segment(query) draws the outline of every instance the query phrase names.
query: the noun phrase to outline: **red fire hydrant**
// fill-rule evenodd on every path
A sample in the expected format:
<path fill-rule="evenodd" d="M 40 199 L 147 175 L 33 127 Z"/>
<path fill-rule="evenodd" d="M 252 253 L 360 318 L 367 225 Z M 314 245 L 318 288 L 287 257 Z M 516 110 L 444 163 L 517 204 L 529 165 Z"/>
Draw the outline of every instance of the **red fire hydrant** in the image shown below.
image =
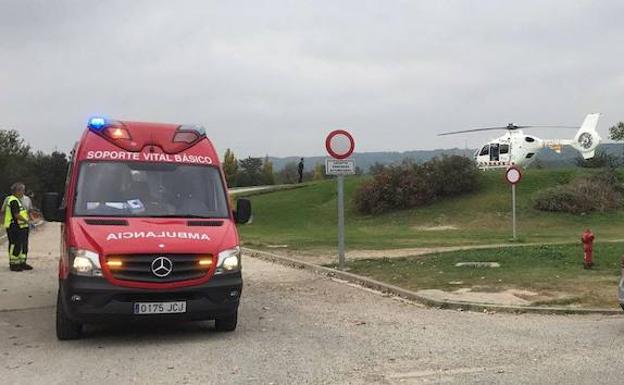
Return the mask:
<path fill-rule="evenodd" d="M 595 238 L 594 234 L 592 233 L 590 229 L 586 229 L 583 233 L 581 239 L 583 244 L 584 256 L 584 266 L 587 270 L 593 266 L 593 242 Z"/>

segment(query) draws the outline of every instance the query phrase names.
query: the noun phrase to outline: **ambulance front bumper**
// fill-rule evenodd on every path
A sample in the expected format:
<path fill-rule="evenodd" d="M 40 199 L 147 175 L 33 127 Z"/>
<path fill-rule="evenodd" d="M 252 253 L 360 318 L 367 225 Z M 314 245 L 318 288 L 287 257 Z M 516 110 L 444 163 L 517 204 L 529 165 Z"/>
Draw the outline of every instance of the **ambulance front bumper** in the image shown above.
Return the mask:
<path fill-rule="evenodd" d="M 73 320 L 83 323 L 101 323 L 151 319 L 208 320 L 229 316 L 237 311 L 242 290 L 242 277 L 240 272 L 213 276 L 207 283 L 195 286 L 163 290 L 120 287 L 112 284 L 104 278 L 98 277 L 84 277 L 71 275 L 66 279 L 60 281 L 60 289 L 66 314 Z M 148 303 L 150 302 L 182 302 L 186 304 L 184 313 L 164 314 L 135 314 L 135 303 Z"/>

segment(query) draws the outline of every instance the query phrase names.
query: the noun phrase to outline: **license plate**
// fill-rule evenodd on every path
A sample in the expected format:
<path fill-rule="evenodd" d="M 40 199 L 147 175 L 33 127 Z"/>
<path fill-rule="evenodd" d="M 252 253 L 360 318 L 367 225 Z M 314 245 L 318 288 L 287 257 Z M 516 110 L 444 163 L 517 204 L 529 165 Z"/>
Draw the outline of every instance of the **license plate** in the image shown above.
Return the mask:
<path fill-rule="evenodd" d="M 140 302 L 134 303 L 134 314 L 161 314 L 182 313 L 186 313 L 186 301 L 180 301 L 176 302 Z"/>

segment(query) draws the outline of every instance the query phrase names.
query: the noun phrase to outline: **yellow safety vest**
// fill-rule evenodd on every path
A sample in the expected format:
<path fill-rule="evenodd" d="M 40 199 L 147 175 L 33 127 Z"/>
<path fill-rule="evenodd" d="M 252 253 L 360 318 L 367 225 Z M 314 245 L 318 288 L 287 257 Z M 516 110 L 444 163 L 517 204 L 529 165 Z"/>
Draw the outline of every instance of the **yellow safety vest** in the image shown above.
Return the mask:
<path fill-rule="evenodd" d="M 23 217 L 27 219 L 28 217 L 28 212 L 23 206 L 21 202 L 18 198 L 11 194 L 5 201 L 6 205 L 5 210 L 4 227 L 8 229 L 13 221 L 13 217 L 12 215 L 10 206 L 12 201 L 17 201 L 19 206 L 19 214 Z M 27 228 L 29 225 L 26 223 L 19 221 L 18 223 L 20 228 Z"/>

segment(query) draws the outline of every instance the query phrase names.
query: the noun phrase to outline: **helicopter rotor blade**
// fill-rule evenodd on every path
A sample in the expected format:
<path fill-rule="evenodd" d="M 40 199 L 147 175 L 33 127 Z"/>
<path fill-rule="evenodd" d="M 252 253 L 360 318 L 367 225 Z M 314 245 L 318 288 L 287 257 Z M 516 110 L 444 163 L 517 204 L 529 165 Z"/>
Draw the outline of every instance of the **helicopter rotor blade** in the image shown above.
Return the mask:
<path fill-rule="evenodd" d="M 526 126 L 518 126 L 520 129 L 520 127 L 525 128 L 555 128 L 574 129 L 578 129 L 581 127 L 577 126 L 568 126 L 550 125 L 530 125 Z"/>
<path fill-rule="evenodd" d="M 541 125 L 525 125 L 519 126 L 513 125 L 511 126 L 489 127 L 464 130 L 449 132 L 438 134 L 438 136 L 442 136 L 458 134 L 488 131 L 500 130 L 504 130 L 513 131 L 518 129 L 533 128 L 561 128 L 578 129 L 578 126 L 563 126 Z"/>
<path fill-rule="evenodd" d="M 468 133 L 485 131 L 502 130 L 508 130 L 508 126 L 503 126 L 501 127 L 496 127 L 478 128 L 474 129 L 464 130 L 449 132 L 438 134 L 438 136 L 454 135 L 455 134 Z"/>

